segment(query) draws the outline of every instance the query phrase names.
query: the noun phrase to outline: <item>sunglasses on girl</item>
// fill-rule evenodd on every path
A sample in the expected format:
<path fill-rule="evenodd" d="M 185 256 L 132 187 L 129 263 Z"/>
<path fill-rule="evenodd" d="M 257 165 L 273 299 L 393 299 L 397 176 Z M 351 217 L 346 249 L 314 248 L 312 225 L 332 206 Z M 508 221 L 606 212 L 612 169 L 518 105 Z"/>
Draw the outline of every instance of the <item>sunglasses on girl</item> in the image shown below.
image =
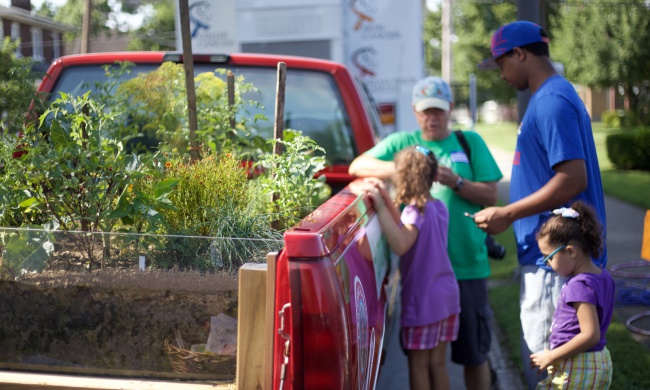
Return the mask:
<path fill-rule="evenodd" d="M 544 265 L 548 265 L 548 262 L 551 261 L 555 254 L 565 248 L 566 248 L 567 245 L 562 245 L 557 248 L 551 253 L 543 259 L 543 263 Z"/>

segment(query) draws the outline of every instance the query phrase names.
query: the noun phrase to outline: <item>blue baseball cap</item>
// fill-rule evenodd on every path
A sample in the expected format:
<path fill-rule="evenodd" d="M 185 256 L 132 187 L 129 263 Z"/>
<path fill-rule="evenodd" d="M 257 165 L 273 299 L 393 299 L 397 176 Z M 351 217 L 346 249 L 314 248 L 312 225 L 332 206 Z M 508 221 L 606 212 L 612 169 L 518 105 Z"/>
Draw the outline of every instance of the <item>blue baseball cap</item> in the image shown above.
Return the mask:
<path fill-rule="evenodd" d="M 516 47 L 521 47 L 533 43 L 542 42 L 548 44 L 549 40 L 539 25 L 529 21 L 516 21 L 502 26 L 493 34 L 490 46 L 492 57 L 481 62 L 478 67 L 483 70 L 489 70 L 498 68 L 496 59 L 511 51 Z"/>
<path fill-rule="evenodd" d="M 451 90 L 448 83 L 441 78 L 436 76 L 430 76 L 418 81 L 413 88 L 412 97 L 412 104 L 416 112 L 421 112 L 429 108 L 438 108 L 446 111 L 450 111 L 453 100 Z"/>

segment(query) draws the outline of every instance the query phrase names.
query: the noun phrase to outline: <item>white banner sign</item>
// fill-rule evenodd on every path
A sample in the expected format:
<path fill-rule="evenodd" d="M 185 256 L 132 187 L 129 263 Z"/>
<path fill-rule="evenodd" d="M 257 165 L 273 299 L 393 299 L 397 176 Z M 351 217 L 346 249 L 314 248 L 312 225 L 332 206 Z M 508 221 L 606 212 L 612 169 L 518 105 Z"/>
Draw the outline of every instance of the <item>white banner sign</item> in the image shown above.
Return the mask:
<path fill-rule="evenodd" d="M 410 103 L 412 86 L 424 75 L 422 37 L 422 3 L 418 1 L 388 0 L 350 0 L 346 5 L 344 23 L 346 42 L 346 64 L 369 88 L 377 103 L 395 103 L 397 121 L 395 130 L 414 130 L 409 126 L 416 126 Z"/>
<path fill-rule="evenodd" d="M 193 53 L 221 53 L 236 52 L 240 51 L 239 44 L 236 36 L 235 13 L 235 0 L 189 0 L 189 19 Z M 182 42 L 180 24 L 180 13 L 177 1 L 176 34 L 177 50 L 182 51 Z"/>

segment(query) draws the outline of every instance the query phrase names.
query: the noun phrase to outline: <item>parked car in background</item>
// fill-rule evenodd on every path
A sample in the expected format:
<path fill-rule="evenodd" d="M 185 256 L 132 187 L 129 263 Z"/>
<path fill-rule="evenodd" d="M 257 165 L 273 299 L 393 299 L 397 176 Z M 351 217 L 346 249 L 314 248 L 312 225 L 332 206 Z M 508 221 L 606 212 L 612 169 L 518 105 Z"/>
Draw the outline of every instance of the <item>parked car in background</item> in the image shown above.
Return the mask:
<path fill-rule="evenodd" d="M 195 74 L 213 71 L 218 68 L 232 71 L 236 76 L 243 75 L 246 83 L 252 84 L 257 90 L 245 98 L 260 102 L 262 106 L 250 114 L 262 114 L 270 120 L 255 125 L 258 133 L 268 139 L 272 138 L 273 131 L 278 62 L 284 62 L 287 68 L 284 115 L 284 127 L 302 131 L 326 150 L 326 157 L 330 164 L 322 173 L 335 193 L 353 179 L 348 173 L 348 166 L 355 157 L 374 146 L 381 133 L 381 124 L 375 104 L 363 85 L 353 78 L 345 66 L 336 62 L 311 58 L 246 53 L 248 54 L 221 54 L 209 55 L 197 54 L 193 56 Z M 39 87 L 39 92 L 49 94 L 51 100 L 58 98 L 60 91 L 77 97 L 89 91 L 95 91 L 97 83 L 109 81 L 105 67 L 120 62 L 128 61 L 134 64 L 131 72 L 121 76 L 123 80 L 155 70 L 165 61 L 183 63 L 183 54 L 168 52 L 109 52 L 64 56 L 53 62 Z"/>

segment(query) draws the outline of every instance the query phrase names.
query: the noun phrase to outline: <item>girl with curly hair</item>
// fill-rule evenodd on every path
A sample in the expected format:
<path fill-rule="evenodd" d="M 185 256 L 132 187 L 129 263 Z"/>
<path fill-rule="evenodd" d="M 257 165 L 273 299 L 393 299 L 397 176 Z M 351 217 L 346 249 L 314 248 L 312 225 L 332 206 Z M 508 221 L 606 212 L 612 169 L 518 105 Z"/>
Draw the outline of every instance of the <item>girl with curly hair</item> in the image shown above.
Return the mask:
<path fill-rule="evenodd" d="M 396 157 L 396 198 L 394 203 L 377 178 L 365 179 L 366 185 L 363 189 L 369 193 L 383 231 L 391 248 L 400 258 L 400 270 L 402 281 L 401 301 L 402 305 L 400 340 L 408 356 L 410 389 L 450 389 L 449 378 L 446 366 L 446 346 L 458 337 L 460 304 L 459 289 L 447 252 L 449 213 L 444 203 L 430 196 L 430 189 L 437 176 L 437 161 L 432 151 L 421 146 L 405 148 Z M 400 216 L 399 205 L 405 206 Z"/>

